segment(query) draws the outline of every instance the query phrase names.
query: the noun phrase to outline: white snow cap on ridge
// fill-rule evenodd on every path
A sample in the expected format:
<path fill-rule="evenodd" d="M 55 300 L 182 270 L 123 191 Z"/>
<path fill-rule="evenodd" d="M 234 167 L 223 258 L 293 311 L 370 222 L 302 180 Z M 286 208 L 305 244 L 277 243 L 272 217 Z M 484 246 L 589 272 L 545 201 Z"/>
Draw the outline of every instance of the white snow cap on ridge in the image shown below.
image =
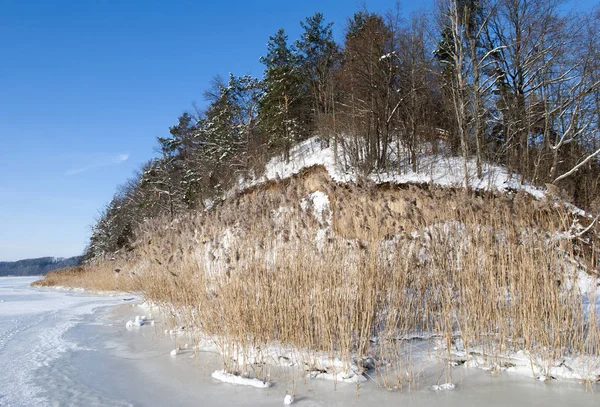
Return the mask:
<path fill-rule="evenodd" d="M 288 178 L 310 167 L 320 165 L 324 167 L 332 179 L 342 183 L 355 181 L 357 177 L 355 171 L 351 168 L 343 168 L 344 159 L 342 149 L 338 148 L 338 159 L 336 164 L 335 153 L 332 145 L 324 146 L 319 137 L 313 137 L 293 147 L 290 152 L 288 163 L 282 157 L 274 157 L 267 163 L 264 175 L 247 183 L 241 182 L 240 187 L 244 188 L 263 183 L 271 180 Z M 428 183 L 443 186 L 459 187 L 464 185 L 464 164 L 462 158 L 445 154 L 421 153 L 417 172 L 413 172 L 408 162 L 402 163 L 403 173 L 391 172 L 382 172 L 369 175 L 370 179 L 378 183 L 390 182 L 395 184 L 418 183 Z M 545 197 L 545 191 L 520 180 L 519 174 L 511 174 L 507 168 L 499 165 L 483 163 L 482 179 L 477 178 L 476 163 L 474 158 L 467 162 L 469 177 L 469 185 L 476 190 L 490 190 L 495 191 L 522 190 L 539 199 Z"/>

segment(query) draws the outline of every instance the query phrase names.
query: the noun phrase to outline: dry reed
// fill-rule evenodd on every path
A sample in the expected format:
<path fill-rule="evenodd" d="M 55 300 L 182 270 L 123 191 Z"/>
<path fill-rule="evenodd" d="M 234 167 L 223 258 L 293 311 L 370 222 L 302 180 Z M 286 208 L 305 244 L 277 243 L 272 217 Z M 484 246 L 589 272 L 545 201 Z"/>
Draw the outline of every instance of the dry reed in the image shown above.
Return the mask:
<path fill-rule="evenodd" d="M 579 272 L 597 273 L 596 229 L 575 238 L 566 234 L 577 217 L 551 199 L 538 201 L 523 193 L 508 196 L 420 186 L 401 187 L 390 185 L 336 185 L 329 180 L 323 169 L 317 167 L 293 178 L 254 189 L 228 201 L 208 213 L 191 214 L 172 221 L 165 219 L 148 222 L 138 231 L 138 241 L 121 280 L 128 279 L 127 288 L 140 290 L 148 300 L 170 308 L 177 325 L 191 327 L 214 339 L 220 348 L 226 370 L 268 378 L 266 350 L 275 344 L 296 349 L 301 355 L 294 359 L 307 370 L 332 369 L 321 365 L 323 358 L 340 362 L 332 370 L 366 372 L 387 389 L 403 389 L 418 385 L 417 351 L 410 339 L 416 337 L 435 340 L 441 360 L 456 360 L 456 354 L 481 354 L 492 369 L 504 367 L 503 356 L 519 351 L 527 353 L 538 370 L 549 372 L 557 361 L 576 355 L 591 356 L 590 373 L 599 368 L 599 326 L 594 307 L 586 308 L 575 278 Z M 111 286 L 109 263 L 101 262 L 92 268 L 104 274 L 93 281 L 87 279 L 95 273 L 68 272 L 73 284 Z M 309 195 L 319 190 L 326 194 L 330 205 L 318 208 Z M 451 382 L 451 369 L 444 363 L 439 375 Z M 47 276 L 48 286 L 53 284 L 58 273 Z"/>

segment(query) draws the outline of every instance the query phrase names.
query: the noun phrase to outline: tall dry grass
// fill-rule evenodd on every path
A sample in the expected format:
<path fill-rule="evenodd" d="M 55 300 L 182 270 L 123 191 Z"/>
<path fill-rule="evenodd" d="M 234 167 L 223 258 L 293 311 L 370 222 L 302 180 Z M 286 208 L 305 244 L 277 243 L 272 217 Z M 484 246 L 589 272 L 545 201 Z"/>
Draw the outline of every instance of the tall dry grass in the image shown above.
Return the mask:
<path fill-rule="evenodd" d="M 126 273 L 121 274 L 122 265 L 128 264 L 127 261 L 121 260 L 117 262 L 109 259 L 100 259 L 90 264 L 77 266 L 49 272 L 43 279 L 34 282 L 31 286 L 44 287 L 62 287 L 72 289 L 83 289 L 92 292 L 108 292 L 112 291 L 127 292 L 140 291 L 136 285 L 129 268 Z"/>
<path fill-rule="evenodd" d="M 484 355 L 491 368 L 501 368 L 503 355 L 525 350 L 538 368 L 549 372 L 558 361 L 574 355 L 600 356 L 598 319 L 593 308 L 586 309 L 576 282 L 577 272 L 597 273 L 596 229 L 574 239 L 566 236 L 577 217 L 550 198 L 540 203 L 522 192 L 510 197 L 420 186 L 400 187 L 389 185 L 335 185 L 320 168 L 316 168 L 289 180 L 269 184 L 244 193 L 207 213 L 189 215 L 172 221 L 166 219 L 149 222 L 141 228 L 126 278 L 150 300 L 170 308 L 177 324 L 192 327 L 214 339 L 221 349 L 227 370 L 268 377 L 269 371 L 257 355 L 275 343 L 303 351 L 298 360 L 308 369 L 316 369 L 323 355 L 342 362 L 341 370 L 356 365 L 359 371 L 366 370 L 386 388 L 410 388 L 418 382 L 419 369 L 410 338 L 427 335 L 438 344 L 438 356 L 449 361 L 457 349 Z M 321 212 L 315 211 L 309 198 L 314 191 L 326 192 L 330 204 Z M 442 364 L 440 374 L 445 381 L 452 381 L 449 364 Z M 592 362 L 590 372 L 599 368 Z"/>

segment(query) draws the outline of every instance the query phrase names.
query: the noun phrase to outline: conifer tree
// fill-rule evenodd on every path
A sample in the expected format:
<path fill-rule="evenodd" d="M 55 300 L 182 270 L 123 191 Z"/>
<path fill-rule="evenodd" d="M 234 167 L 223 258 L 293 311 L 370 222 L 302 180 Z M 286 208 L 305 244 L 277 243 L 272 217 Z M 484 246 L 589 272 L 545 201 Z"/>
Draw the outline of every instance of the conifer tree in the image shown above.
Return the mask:
<path fill-rule="evenodd" d="M 333 37 L 332 23 L 326 23 L 322 13 L 316 13 L 300 24 L 304 31 L 296 44 L 299 54 L 299 63 L 303 73 L 306 77 L 308 88 L 308 96 L 310 104 L 317 126 L 324 127 L 327 115 L 333 115 L 334 101 L 333 74 L 340 62 L 341 54 Z"/>
<path fill-rule="evenodd" d="M 305 133 L 302 117 L 302 107 L 306 100 L 304 86 L 304 81 L 299 68 L 299 59 L 295 49 L 288 46 L 288 38 L 283 29 L 279 29 L 275 35 L 270 37 L 267 47 L 267 54 L 261 58 L 261 62 L 266 66 L 264 78 L 264 93 L 260 101 L 260 113 L 261 127 L 271 147 L 283 149 L 285 160 L 289 160 L 289 151 L 294 142 L 300 140 Z"/>

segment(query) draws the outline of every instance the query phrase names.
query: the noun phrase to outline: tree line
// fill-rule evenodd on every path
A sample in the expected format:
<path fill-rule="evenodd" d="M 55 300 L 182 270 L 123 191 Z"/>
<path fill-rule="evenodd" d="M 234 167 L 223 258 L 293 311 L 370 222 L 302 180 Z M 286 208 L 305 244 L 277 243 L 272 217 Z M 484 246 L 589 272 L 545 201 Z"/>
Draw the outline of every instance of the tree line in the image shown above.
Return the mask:
<path fill-rule="evenodd" d="M 477 177 L 482 178 L 486 161 L 501 164 L 535 185 L 556 184 L 577 204 L 588 209 L 600 209 L 598 194 L 600 186 L 598 125 L 600 116 L 600 8 L 586 14 L 563 12 L 561 1 L 551 0 L 439 0 L 434 12 L 402 16 L 399 6 L 384 15 L 361 9 L 348 19 L 341 44 L 334 39 L 333 25 L 319 12 L 301 22 L 301 37 L 292 42 L 282 28 L 269 38 L 265 55 L 259 58 L 265 69 L 262 78 L 243 76 L 215 77 L 205 95 L 208 107 L 183 113 L 169 130 L 169 136 L 157 138 L 160 156 L 147 162 L 117 193 L 100 215 L 84 257 L 88 259 L 128 247 L 136 226 L 147 219 L 206 208 L 237 183 L 240 177 L 259 174 L 268 158 L 278 154 L 288 161 L 291 147 L 306 139 L 317 135 L 345 161 L 337 164 L 363 173 L 419 171 L 422 153 L 435 154 L 442 145 L 446 154 L 462 156 L 465 185 L 469 189 L 468 162 L 475 162 Z"/>
<path fill-rule="evenodd" d="M 11 262 L 0 262 L 0 276 L 29 276 L 44 275 L 49 272 L 55 270 L 79 265 L 82 259 L 80 255 L 75 257 L 66 258 L 42 257 L 44 258 L 27 259 Z"/>

